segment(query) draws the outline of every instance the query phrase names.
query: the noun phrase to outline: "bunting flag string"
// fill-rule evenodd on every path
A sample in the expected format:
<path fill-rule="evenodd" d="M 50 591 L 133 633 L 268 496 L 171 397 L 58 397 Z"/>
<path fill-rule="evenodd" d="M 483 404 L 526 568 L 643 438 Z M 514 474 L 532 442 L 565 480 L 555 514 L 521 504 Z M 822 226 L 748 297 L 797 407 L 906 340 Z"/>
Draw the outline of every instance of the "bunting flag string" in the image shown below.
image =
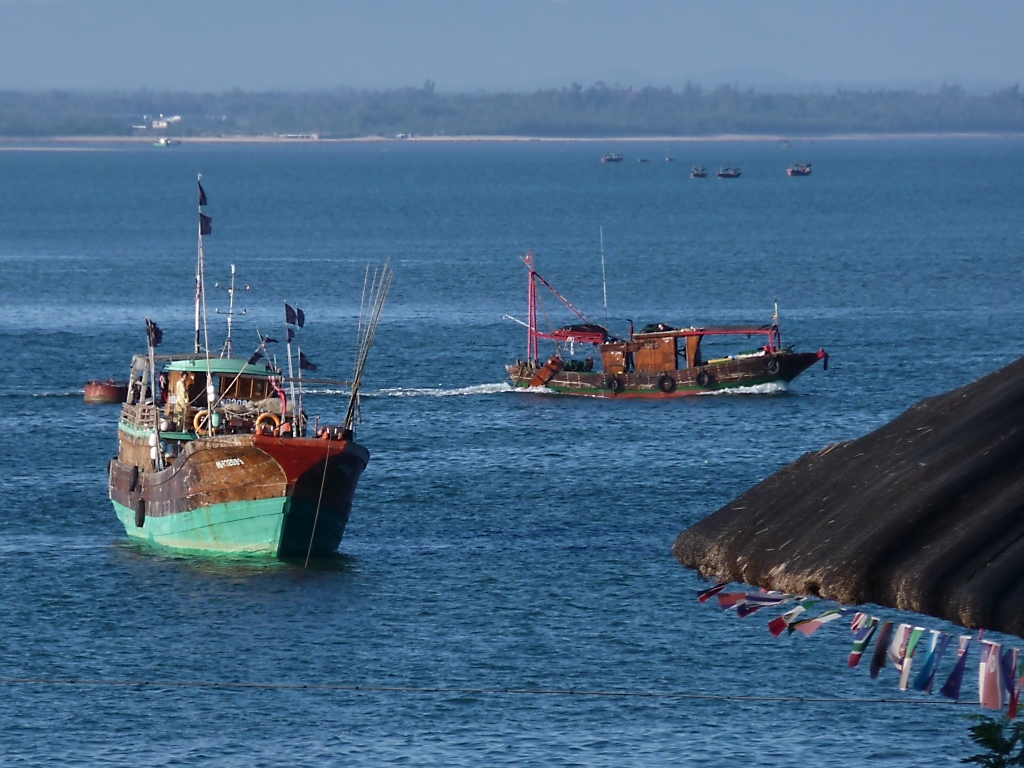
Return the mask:
<path fill-rule="evenodd" d="M 957 642 L 955 662 L 937 694 L 958 703 L 974 635 L 955 635 L 939 630 L 881 619 L 851 607 L 829 608 L 814 616 L 807 614 L 820 600 L 775 591 L 725 592 L 730 584 L 723 582 L 697 592 L 697 600 L 703 604 L 715 596 L 722 611 L 734 608 L 740 619 L 764 609 L 796 602 L 794 606 L 767 622 L 769 632 L 776 638 L 797 632 L 809 637 L 827 624 L 852 615 L 853 645 L 847 661 L 849 668 L 857 668 L 875 641 L 874 651 L 870 655 L 870 677 L 875 680 L 886 666 L 891 665 L 898 675 L 898 690 L 931 694 L 941 664 L 956 638 Z M 978 693 L 980 707 L 995 711 L 1005 711 L 1009 720 L 1016 717 L 1024 684 L 1024 670 L 1020 650 L 983 638 L 984 630 L 979 630 L 977 639 L 981 645 Z"/>

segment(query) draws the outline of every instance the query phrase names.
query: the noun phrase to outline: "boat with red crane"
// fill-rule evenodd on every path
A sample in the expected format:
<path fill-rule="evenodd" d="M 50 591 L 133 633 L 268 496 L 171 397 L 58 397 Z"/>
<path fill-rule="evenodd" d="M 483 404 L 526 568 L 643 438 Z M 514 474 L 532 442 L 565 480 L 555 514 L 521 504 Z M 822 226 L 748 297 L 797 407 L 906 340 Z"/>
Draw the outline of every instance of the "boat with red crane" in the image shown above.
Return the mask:
<path fill-rule="evenodd" d="M 627 338 L 617 338 L 602 325 L 589 319 L 535 271 L 533 252 L 523 258 L 528 270 L 528 321 L 519 323 L 527 327 L 527 357 L 505 367 L 515 388 L 542 387 L 560 394 L 595 397 L 666 398 L 775 383 L 787 383 L 820 360 L 827 371 L 828 355 L 823 348 L 815 352 L 798 352 L 782 344 L 777 308 L 770 323 L 763 325 L 674 327 L 665 323 L 655 323 L 635 333 L 631 325 Z M 579 321 L 550 331 L 541 331 L 537 323 L 538 286 L 549 290 Z M 715 357 L 705 355 L 705 344 L 728 340 L 755 340 L 755 348 Z M 555 352 L 542 362 L 540 352 L 541 339 L 554 342 Z M 601 365 L 593 357 L 577 358 L 577 347 L 582 352 L 590 345 L 598 350 Z"/>

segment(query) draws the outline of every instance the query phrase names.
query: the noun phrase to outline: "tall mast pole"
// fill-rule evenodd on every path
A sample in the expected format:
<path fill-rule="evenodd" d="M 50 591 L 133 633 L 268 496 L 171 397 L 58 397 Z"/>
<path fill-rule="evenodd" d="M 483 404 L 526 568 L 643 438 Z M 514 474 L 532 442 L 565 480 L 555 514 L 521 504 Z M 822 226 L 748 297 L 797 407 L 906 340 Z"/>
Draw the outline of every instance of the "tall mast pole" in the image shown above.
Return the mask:
<path fill-rule="evenodd" d="M 536 285 L 534 276 L 533 259 L 533 254 L 531 250 L 524 259 L 528 267 L 528 346 L 527 361 L 539 360 L 539 343 L 536 337 L 537 311 Z"/>
<path fill-rule="evenodd" d="M 606 324 L 608 319 L 608 308 L 606 283 L 605 260 L 603 238 L 603 226 L 599 226 L 600 246 L 600 251 L 602 271 L 602 281 L 604 305 L 604 312 Z"/>
<path fill-rule="evenodd" d="M 204 201 L 204 197 L 201 185 L 201 174 L 198 174 L 199 190 L 199 221 L 198 248 L 196 278 L 195 321 L 195 353 L 199 353 L 201 348 L 200 339 L 200 311 L 203 288 L 204 257 L 203 252 L 202 215 L 202 208 Z"/>
<path fill-rule="evenodd" d="M 228 358 L 233 357 L 232 337 L 233 319 L 233 310 L 235 290 L 235 282 L 236 268 L 234 264 L 231 264 L 231 283 L 228 291 L 229 297 L 229 307 L 227 321 L 227 325 L 228 329 L 226 343 L 226 354 Z"/>

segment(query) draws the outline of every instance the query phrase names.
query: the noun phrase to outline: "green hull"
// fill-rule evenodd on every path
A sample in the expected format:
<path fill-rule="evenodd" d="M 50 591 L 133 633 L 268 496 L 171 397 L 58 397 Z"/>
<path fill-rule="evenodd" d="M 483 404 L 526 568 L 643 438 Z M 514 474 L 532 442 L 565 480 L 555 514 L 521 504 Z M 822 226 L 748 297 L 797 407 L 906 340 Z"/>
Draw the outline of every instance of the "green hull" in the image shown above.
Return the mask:
<path fill-rule="evenodd" d="M 225 554 L 252 554 L 274 556 L 306 554 L 315 510 L 302 500 L 278 497 L 266 499 L 229 502 L 160 517 L 145 516 L 142 528 L 137 527 L 135 512 L 113 500 L 115 511 L 130 537 L 173 550 Z M 313 548 L 315 553 L 336 550 L 341 532 L 333 531 L 337 523 L 322 513 L 317 523 L 317 539 Z M 292 525 L 286 525 L 290 518 Z"/>

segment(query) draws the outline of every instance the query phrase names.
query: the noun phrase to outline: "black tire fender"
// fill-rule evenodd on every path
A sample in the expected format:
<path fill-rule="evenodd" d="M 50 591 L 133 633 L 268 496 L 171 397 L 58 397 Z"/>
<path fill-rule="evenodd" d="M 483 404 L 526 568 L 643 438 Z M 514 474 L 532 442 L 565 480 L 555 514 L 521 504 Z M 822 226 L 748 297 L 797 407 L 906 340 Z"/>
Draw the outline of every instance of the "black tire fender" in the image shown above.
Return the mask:
<path fill-rule="evenodd" d="M 706 370 L 701 370 L 697 375 L 695 380 L 698 386 L 703 387 L 708 386 L 711 380 L 710 376 Z"/>
<path fill-rule="evenodd" d="M 769 359 L 767 363 L 767 370 L 769 374 L 774 375 L 778 374 L 780 370 L 780 364 L 778 359 L 774 358 Z"/>
<path fill-rule="evenodd" d="M 666 394 L 674 392 L 676 388 L 676 382 L 674 378 L 665 372 L 658 380 L 658 386 L 661 391 Z"/>
<path fill-rule="evenodd" d="M 624 382 L 619 378 L 614 376 L 609 378 L 608 383 L 608 387 L 612 392 L 614 394 L 618 394 L 622 392 L 624 388 Z"/>
<path fill-rule="evenodd" d="M 129 492 L 134 492 L 138 484 L 139 476 L 139 467 L 136 465 L 132 467 L 129 480 Z"/>

